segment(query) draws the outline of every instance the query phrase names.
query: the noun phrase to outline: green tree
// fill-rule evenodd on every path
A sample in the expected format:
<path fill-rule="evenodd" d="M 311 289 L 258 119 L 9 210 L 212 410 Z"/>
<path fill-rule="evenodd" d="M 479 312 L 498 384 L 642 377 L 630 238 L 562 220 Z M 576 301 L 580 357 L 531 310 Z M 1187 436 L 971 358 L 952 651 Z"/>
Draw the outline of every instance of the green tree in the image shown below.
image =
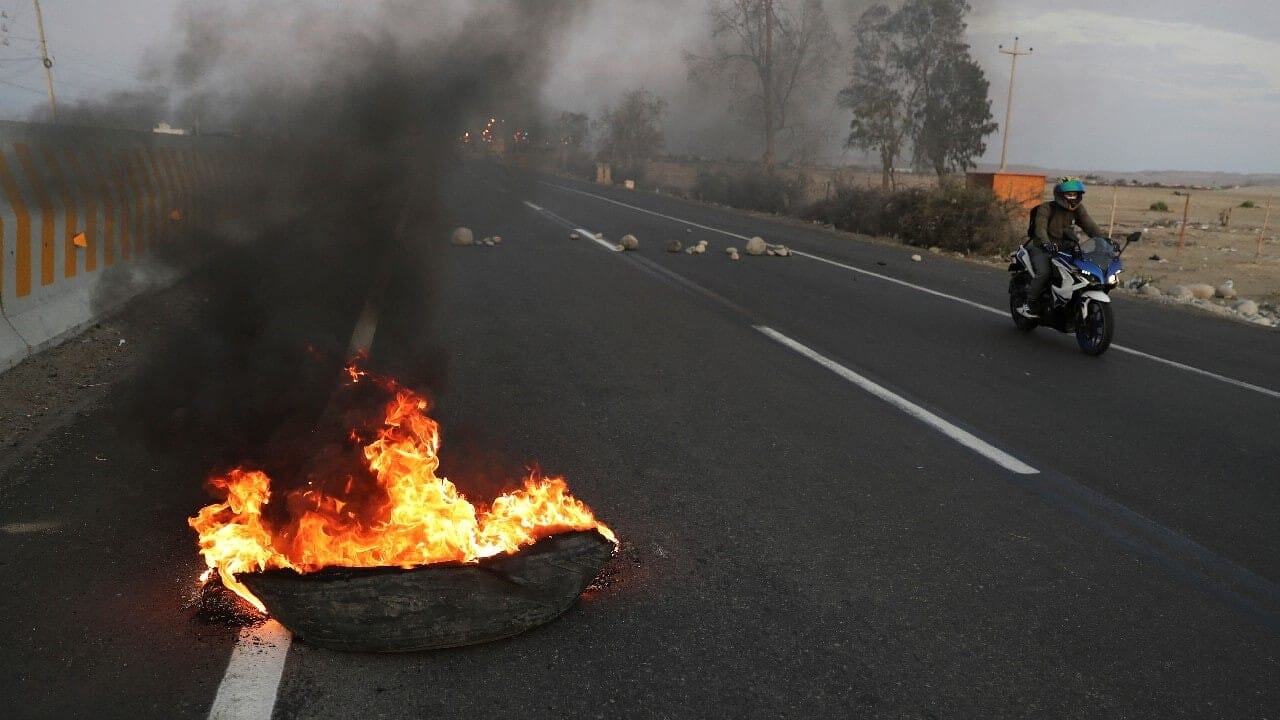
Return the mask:
<path fill-rule="evenodd" d="M 882 169 L 882 189 L 889 190 L 895 185 L 894 166 L 909 135 L 915 91 L 898 61 L 900 51 L 896 42 L 895 15 L 886 5 L 878 4 L 867 9 L 859 18 L 854 27 L 854 57 L 849 84 L 839 92 L 837 104 L 852 111 L 851 131 L 846 141 L 848 147 L 875 152 L 879 157 Z"/>
<path fill-rule="evenodd" d="M 557 119 L 556 126 L 557 141 L 561 146 L 573 151 L 579 150 L 585 145 L 589 131 L 589 119 L 586 114 L 566 111 L 560 113 Z"/>
<path fill-rule="evenodd" d="M 779 137 L 801 138 L 810 133 L 802 110 L 813 105 L 814 93 L 830 75 L 831 61 L 838 49 L 835 34 L 821 0 L 709 0 L 708 7 L 712 30 L 709 52 L 703 55 L 686 52 L 684 56 L 690 79 L 707 90 L 719 89 L 729 93 L 732 108 L 747 124 L 762 130 L 764 147 L 761 164 L 771 173 L 776 163 Z"/>
<path fill-rule="evenodd" d="M 988 94 L 989 84 L 981 68 L 968 57 L 944 60 L 934 71 L 922 117 L 915 129 L 913 140 L 915 167 L 931 169 L 940 177 L 951 171 L 963 171 L 975 166 L 974 159 L 986 151 L 986 138 L 999 127 L 992 119 Z"/>
<path fill-rule="evenodd" d="M 893 186 L 893 164 L 909 146 L 915 167 L 931 169 L 940 176 L 948 172 L 973 167 L 973 159 L 986 151 L 985 138 L 997 129 L 990 112 L 989 85 L 981 68 L 974 62 L 964 41 L 965 17 L 971 8 L 965 0 L 908 0 L 897 12 L 880 3 L 866 11 L 855 26 L 855 54 L 850 83 L 840 94 L 839 103 L 854 113 L 847 146 L 878 151 L 882 163 L 884 188 Z"/>
<path fill-rule="evenodd" d="M 621 168 L 634 172 L 639 169 L 640 162 L 657 154 L 662 150 L 665 140 L 661 124 L 667 105 L 666 101 L 644 88 L 629 90 L 616 107 L 604 109 L 598 121 L 602 134 L 599 156 L 603 159 L 618 164 Z"/>
<path fill-rule="evenodd" d="M 973 159 L 986 151 L 985 138 L 997 129 L 990 112 L 989 85 L 982 70 L 972 58 L 963 37 L 967 26 L 965 19 L 971 8 L 966 0 L 909 0 L 898 12 L 894 23 L 899 39 L 898 61 L 917 91 L 910 124 L 914 166 L 919 169 L 932 169 L 939 177 L 950 171 L 973 168 Z"/>

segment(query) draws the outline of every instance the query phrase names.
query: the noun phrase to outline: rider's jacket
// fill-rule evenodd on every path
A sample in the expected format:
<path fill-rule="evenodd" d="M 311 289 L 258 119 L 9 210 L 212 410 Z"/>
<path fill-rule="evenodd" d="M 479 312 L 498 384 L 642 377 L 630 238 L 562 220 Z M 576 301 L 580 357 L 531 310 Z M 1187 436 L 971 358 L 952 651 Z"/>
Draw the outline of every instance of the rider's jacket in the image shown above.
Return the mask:
<path fill-rule="evenodd" d="M 1076 224 L 1087 233 L 1089 237 L 1097 237 L 1102 235 L 1101 228 L 1096 224 L 1082 204 L 1074 211 L 1068 210 L 1054 201 L 1048 201 L 1035 208 L 1032 215 L 1029 231 L 1030 237 L 1040 245 L 1050 241 L 1056 244 L 1061 243 L 1064 232 Z"/>

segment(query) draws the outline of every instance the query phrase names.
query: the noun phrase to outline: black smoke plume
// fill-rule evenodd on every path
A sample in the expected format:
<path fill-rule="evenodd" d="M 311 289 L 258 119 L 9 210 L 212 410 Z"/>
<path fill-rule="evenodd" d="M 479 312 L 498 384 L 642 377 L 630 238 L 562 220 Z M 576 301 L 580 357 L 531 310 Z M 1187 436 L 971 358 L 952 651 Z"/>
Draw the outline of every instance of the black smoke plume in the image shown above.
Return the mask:
<path fill-rule="evenodd" d="M 353 324 L 383 267 L 414 273 L 421 298 L 396 298 L 425 314 L 429 308 L 433 250 L 452 225 L 442 198 L 460 159 L 458 137 L 473 119 L 493 113 L 535 113 L 537 97 L 560 33 L 570 20 L 572 2 L 419 2 L 385 0 L 336 9 L 314 3 L 259 3 L 239 11 L 194 2 L 181 13 L 176 47 L 156 54 L 169 76 L 156 79 L 175 90 L 168 100 L 175 119 L 205 135 L 217 135 L 238 156 L 234 216 L 190 247 L 210 259 L 189 275 L 200 301 L 190 320 L 138 374 L 124 400 L 151 447 L 196 457 L 214 467 L 250 462 L 277 474 L 295 474 L 314 450 L 304 441 L 337 383 Z M 426 389 L 443 381 L 421 366 L 419 376 L 402 379 Z M 402 352 L 430 356 L 429 336 Z M 192 259 L 171 250 L 164 260 L 181 267 Z"/>

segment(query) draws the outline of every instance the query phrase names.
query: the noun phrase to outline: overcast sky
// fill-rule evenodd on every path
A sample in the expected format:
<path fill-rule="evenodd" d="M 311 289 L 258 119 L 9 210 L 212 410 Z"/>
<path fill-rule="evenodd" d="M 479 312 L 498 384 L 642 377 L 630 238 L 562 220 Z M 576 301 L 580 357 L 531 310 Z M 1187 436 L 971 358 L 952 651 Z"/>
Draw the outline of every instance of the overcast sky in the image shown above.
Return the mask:
<path fill-rule="evenodd" d="M 993 116 L 1003 125 L 1010 59 L 996 49 L 1018 37 L 1036 52 L 1019 60 L 1008 162 L 1076 170 L 1186 170 L 1280 173 L 1280 4 L 1270 0 L 1235 0 L 1229 3 L 1205 3 L 1199 0 L 1076 0 L 1070 4 L 1044 0 L 972 0 L 969 35 L 973 55 L 990 79 Z M 701 95 L 687 86 L 681 51 L 697 50 L 705 34 L 704 0 L 599 0 L 585 2 L 556 57 L 544 97 L 550 107 L 596 113 L 629 88 L 644 85 L 668 98 L 672 106 L 669 139 L 672 151 L 690 152 L 709 139 L 720 119 L 700 108 Z M 184 0 L 43 0 L 44 23 L 54 65 L 54 83 L 60 104 L 142 85 L 146 63 L 155 63 L 175 41 L 175 19 Z M 35 108 L 47 105 L 32 0 L 0 0 L 0 119 L 27 119 Z M 866 3 L 859 0 L 827 0 L 838 25 L 845 29 Z M 300 4 L 320 9 L 367 7 L 372 3 L 309 0 Z M 990 136 L 985 161 L 999 163 L 1001 134 Z M 837 138 L 847 129 L 848 118 L 835 114 L 830 121 Z M 846 75 L 847 53 L 839 61 L 841 79 Z M 839 141 L 832 143 L 830 155 L 841 158 Z M 461 6 L 466 0 L 448 0 L 444 5 Z M 348 13 L 351 22 L 359 22 L 357 11 Z M 844 153 L 846 162 L 861 159 Z"/>

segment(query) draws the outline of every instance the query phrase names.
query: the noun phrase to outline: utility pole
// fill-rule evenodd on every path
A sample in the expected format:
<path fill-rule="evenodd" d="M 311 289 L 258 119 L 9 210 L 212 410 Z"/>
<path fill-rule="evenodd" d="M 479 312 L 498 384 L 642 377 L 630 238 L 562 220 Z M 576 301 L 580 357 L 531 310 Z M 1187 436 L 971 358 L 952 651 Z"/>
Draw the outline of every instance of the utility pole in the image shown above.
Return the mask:
<path fill-rule="evenodd" d="M 772 55 L 773 5 L 772 0 L 762 0 L 765 29 L 765 48 L 763 88 L 763 104 L 765 119 L 766 148 L 763 160 L 766 172 L 771 175 L 774 171 L 776 162 L 776 155 L 774 119 L 773 72 Z"/>
<path fill-rule="evenodd" d="M 52 122 L 56 124 L 57 120 L 56 111 L 56 105 L 51 73 L 51 69 L 53 65 L 52 60 L 49 58 L 40 5 L 39 0 L 33 0 L 36 14 L 42 57 L 42 63 L 45 69 L 46 81 L 51 113 Z"/>
<path fill-rule="evenodd" d="M 1012 55 L 1011 71 L 1007 102 L 1006 117 L 1003 134 L 1001 161 L 999 171 L 1003 172 L 1006 167 L 1007 146 L 1008 142 L 1014 89 L 1014 82 L 1016 71 L 1016 63 L 1019 56 L 1033 54 L 1033 47 L 1021 52 L 1018 47 L 1019 38 L 1015 37 L 1013 49 L 1006 49 L 1001 45 L 997 47 L 1000 53 Z"/>

